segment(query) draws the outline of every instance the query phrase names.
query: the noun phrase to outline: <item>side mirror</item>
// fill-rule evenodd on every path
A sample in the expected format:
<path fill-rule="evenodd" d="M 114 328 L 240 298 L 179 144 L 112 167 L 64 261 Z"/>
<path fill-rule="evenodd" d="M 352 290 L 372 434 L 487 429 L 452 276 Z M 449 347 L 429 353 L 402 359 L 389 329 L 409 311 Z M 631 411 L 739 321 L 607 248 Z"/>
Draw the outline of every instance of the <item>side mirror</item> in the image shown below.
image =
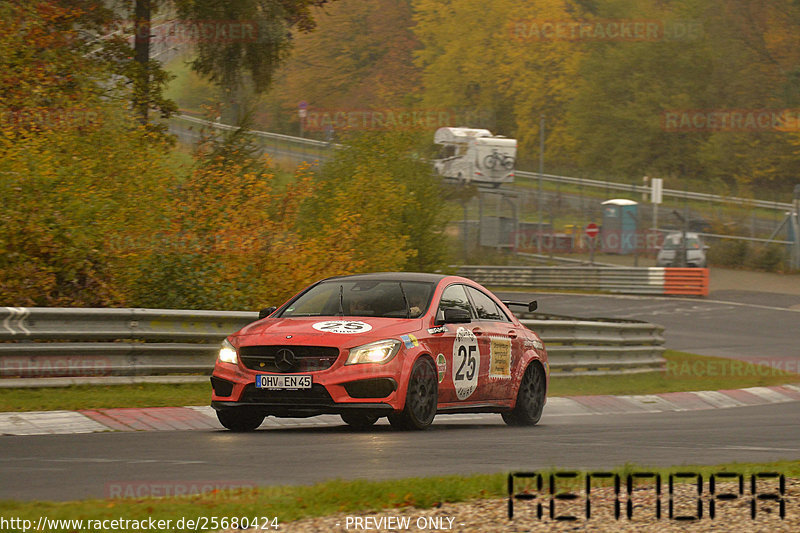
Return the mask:
<path fill-rule="evenodd" d="M 449 324 L 464 323 L 468 323 L 472 321 L 471 313 L 467 310 L 459 308 L 445 308 L 444 311 L 444 323 Z"/>
<path fill-rule="evenodd" d="M 273 306 L 259 310 L 259 319 L 262 319 L 267 317 L 277 310 L 277 307 Z"/>

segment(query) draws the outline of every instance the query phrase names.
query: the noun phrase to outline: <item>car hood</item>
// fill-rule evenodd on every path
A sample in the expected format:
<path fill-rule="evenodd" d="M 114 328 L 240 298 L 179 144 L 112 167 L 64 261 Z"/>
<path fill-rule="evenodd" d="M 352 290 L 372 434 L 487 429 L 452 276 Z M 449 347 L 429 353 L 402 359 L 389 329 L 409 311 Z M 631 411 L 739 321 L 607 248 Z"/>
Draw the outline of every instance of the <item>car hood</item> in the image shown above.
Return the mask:
<path fill-rule="evenodd" d="M 247 325 L 232 336 L 236 346 L 242 346 L 266 344 L 286 344 L 301 345 L 305 344 L 342 347 L 347 348 L 386 338 L 396 337 L 419 330 L 422 326 L 422 320 L 416 319 L 374 318 L 364 317 L 312 317 L 266 318 Z"/>

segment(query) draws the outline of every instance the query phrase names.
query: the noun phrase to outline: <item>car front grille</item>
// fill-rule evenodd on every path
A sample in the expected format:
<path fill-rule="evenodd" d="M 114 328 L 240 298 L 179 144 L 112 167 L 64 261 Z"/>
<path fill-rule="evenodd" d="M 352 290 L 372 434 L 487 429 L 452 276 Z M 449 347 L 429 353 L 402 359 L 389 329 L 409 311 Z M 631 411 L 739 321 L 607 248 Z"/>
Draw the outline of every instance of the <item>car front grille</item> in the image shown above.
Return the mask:
<path fill-rule="evenodd" d="M 335 347 L 301 346 L 289 345 L 267 345 L 265 346 L 244 346 L 239 348 L 239 357 L 246 368 L 258 371 L 274 373 L 297 373 L 321 371 L 330 368 L 339 356 L 339 349 Z"/>

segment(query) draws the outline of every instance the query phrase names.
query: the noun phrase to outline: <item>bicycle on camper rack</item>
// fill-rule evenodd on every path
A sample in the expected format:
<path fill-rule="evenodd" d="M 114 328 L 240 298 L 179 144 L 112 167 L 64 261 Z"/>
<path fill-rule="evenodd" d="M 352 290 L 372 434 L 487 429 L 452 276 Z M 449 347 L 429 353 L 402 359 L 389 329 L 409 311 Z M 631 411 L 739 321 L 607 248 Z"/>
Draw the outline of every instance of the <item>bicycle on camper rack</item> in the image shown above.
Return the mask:
<path fill-rule="evenodd" d="M 514 157 L 504 154 L 498 153 L 498 149 L 493 149 L 491 154 L 486 156 L 484 160 L 484 166 L 488 169 L 493 170 L 499 166 L 507 170 L 512 170 L 515 162 Z"/>

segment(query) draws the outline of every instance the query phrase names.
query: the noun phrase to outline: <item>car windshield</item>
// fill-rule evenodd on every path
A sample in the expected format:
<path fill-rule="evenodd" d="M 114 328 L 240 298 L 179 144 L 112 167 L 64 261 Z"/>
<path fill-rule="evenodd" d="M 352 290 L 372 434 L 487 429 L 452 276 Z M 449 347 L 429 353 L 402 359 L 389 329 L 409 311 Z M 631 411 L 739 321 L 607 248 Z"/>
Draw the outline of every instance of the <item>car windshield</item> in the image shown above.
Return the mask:
<path fill-rule="evenodd" d="M 673 234 L 666 237 L 663 246 L 663 250 L 675 250 L 680 248 L 681 244 L 681 234 Z M 699 239 L 697 237 L 689 236 L 687 238 L 687 249 L 697 249 L 701 248 Z"/>
<path fill-rule="evenodd" d="M 350 316 L 400 318 L 415 318 L 425 313 L 430 303 L 434 287 L 433 283 L 413 281 L 391 280 L 360 280 L 356 281 L 342 279 L 325 281 L 313 287 L 292 301 L 278 316 L 283 317 L 314 316 Z"/>

